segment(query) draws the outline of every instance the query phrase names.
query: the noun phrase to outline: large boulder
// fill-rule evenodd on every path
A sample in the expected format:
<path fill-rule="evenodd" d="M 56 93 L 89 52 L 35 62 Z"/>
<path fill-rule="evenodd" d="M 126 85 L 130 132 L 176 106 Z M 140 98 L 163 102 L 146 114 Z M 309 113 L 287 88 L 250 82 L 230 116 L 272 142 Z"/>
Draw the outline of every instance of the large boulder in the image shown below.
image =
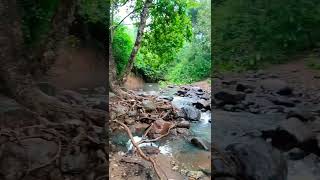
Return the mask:
<path fill-rule="evenodd" d="M 280 151 L 272 147 L 270 144 L 259 138 L 250 138 L 239 143 L 231 144 L 225 149 L 229 152 L 240 162 L 240 165 L 238 175 L 244 179 L 261 180 L 282 180 L 286 179 L 287 175 L 287 163 L 284 156 L 282 155 Z"/>
<path fill-rule="evenodd" d="M 309 126 L 300 120 L 296 118 L 292 117 L 293 118 L 290 118 L 281 122 L 279 126 L 279 130 L 282 130 L 286 132 L 292 136 L 300 143 L 302 143 L 312 139 L 313 137 L 313 132 L 311 131 Z"/>
<path fill-rule="evenodd" d="M 184 112 L 185 116 L 186 119 L 192 121 L 199 121 L 201 117 L 201 114 L 199 110 L 192 106 L 186 106 L 182 108 L 183 112 Z"/>

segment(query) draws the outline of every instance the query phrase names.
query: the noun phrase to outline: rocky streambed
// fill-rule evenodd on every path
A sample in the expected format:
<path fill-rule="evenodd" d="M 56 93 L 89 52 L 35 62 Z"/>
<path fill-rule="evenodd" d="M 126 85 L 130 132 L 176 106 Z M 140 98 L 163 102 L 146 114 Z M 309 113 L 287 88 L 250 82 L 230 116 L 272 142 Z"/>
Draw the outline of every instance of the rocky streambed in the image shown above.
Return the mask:
<path fill-rule="evenodd" d="M 140 144 L 141 148 L 145 153 L 150 155 L 158 160 L 160 164 L 167 164 L 168 167 L 164 166 L 166 178 L 173 179 L 183 179 L 187 177 L 191 179 L 210 179 L 211 175 L 211 155 L 210 151 L 211 143 L 211 114 L 210 93 L 200 88 L 191 86 L 185 86 L 181 87 L 175 86 L 171 86 L 162 90 L 155 88 L 151 88 L 150 84 L 146 84 L 147 88 L 143 91 L 137 91 L 136 94 L 141 97 L 141 106 L 145 109 L 149 109 L 149 119 L 154 119 L 151 124 L 155 127 L 151 127 L 149 139 L 158 137 L 158 133 L 166 130 L 166 124 L 176 124 L 175 128 L 171 129 L 169 134 L 165 137 L 156 142 Z M 114 152 L 111 156 L 111 164 L 117 164 L 117 167 L 121 166 L 123 168 L 111 168 L 110 171 L 113 177 L 126 178 L 148 179 L 147 172 L 143 171 L 137 171 L 135 175 L 127 172 L 128 168 L 122 162 L 125 157 L 127 162 L 129 158 L 140 158 L 132 154 L 132 144 L 125 132 L 118 130 L 113 130 L 112 141 Z M 150 126 L 151 122 L 142 121 L 138 120 L 131 120 L 129 116 L 123 119 L 133 133 L 135 141 L 139 142 L 143 134 Z M 163 108 L 163 103 L 159 102 L 166 102 L 172 109 L 168 111 L 163 111 L 164 116 L 174 116 L 171 118 L 157 118 L 162 116 L 157 116 Z M 122 107 L 124 112 L 129 112 L 126 114 L 136 114 L 140 112 L 131 112 L 121 105 L 113 109 L 118 112 Z M 135 116 L 136 118 L 141 119 L 141 117 Z"/>
<path fill-rule="evenodd" d="M 215 121 L 214 136 L 213 143 L 219 146 L 230 163 L 228 164 L 220 160 L 214 160 L 213 166 L 217 171 L 224 172 L 225 176 L 216 179 L 225 179 L 228 175 L 228 179 L 245 179 L 266 180 L 270 179 L 277 180 L 320 180 L 320 105 L 319 82 L 314 74 L 300 74 L 297 72 L 302 71 L 304 66 L 294 66 L 294 70 L 291 66 L 285 66 L 279 71 L 271 70 L 251 72 L 239 74 L 220 76 L 214 79 L 213 106 L 213 112 Z M 306 85 L 307 81 L 301 81 L 301 76 L 306 75 L 310 76 L 308 81 L 314 81 L 312 87 Z"/>

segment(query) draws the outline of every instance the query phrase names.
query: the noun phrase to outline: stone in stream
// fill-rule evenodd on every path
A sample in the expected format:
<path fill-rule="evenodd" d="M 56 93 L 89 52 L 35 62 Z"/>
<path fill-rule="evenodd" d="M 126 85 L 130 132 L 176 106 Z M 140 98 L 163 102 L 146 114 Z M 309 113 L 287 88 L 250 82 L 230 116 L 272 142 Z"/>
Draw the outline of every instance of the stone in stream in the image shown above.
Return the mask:
<path fill-rule="evenodd" d="M 191 125 L 189 121 L 184 120 L 180 122 L 177 124 L 178 129 L 179 128 L 185 128 L 189 129 Z"/>
<path fill-rule="evenodd" d="M 195 121 L 199 121 L 201 116 L 201 114 L 199 110 L 192 106 L 184 106 L 182 109 L 185 115 L 185 118 L 188 120 Z"/>
<path fill-rule="evenodd" d="M 310 127 L 306 124 L 304 123 L 300 120 L 296 118 L 292 117 L 293 118 L 290 118 L 281 122 L 279 128 L 279 129 L 284 131 L 291 135 L 292 136 L 300 143 L 306 142 L 307 141 L 313 138 L 313 133 L 314 132 L 310 131 Z"/>
<path fill-rule="evenodd" d="M 287 176 L 287 164 L 285 158 L 280 151 L 274 148 L 270 144 L 259 138 L 245 138 L 247 139 L 240 142 L 242 143 L 237 143 L 229 145 L 226 150 L 233 155 L 233 157 L 237 159 L 239 163 L 240 167 L 238 167 L 238 175 L 240 175 L 241 179 L 268 180 L 285 180 Z"/>
<path fill-rule="evenodd" d="M 204 150 L 208 151 L 210 146 L 208 146 L 209 143 L 205 141 L 200 138 L 196 137 L 192 137 L 194 138 L 191 138 L 190 142 L 197 147 Z"/>

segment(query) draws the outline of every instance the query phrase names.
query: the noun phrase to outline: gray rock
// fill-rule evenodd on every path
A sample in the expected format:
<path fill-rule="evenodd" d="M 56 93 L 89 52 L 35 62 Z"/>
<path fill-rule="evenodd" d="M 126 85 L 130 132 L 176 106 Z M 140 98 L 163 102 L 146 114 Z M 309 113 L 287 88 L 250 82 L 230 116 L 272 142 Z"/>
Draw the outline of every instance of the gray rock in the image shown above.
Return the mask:
<path fill-rule="evenodd" d="M 286 131 L 286 132 L 294 137 L 299 143 L 305 142 L 311 139 L 312 139 L 313 135 L 312 131 L 310 131 L 310 129 L 307 124 L 304 123 L 300 120 L 296 118 L 290 118 L 286 120 L 285 120 L 280 123 L 280 125 L 279 129 L 282 130 Z"/>
<path fill-rule="evenodd" d="M 190 142 L 197 147 L 198 147 L 204 150 L 209 150 L 210 145 L 209 147 L 208 144 L 207 146 L 208 142 L 206 142 L 200 138 L 196 137 L 192 137 L 194 138 L 191 138 Z"/>
<path fill-rule="evenodd" d="M 193 121 L 199 121 L 201 117 L 201 114 L 199 110 L 192 106 L 186 106 L 182 108 L 183 111 L 185 115 L 185 119 Z"/>
<path fill-rule="evenodd" d="M 242 167 L 239 167 L 239 171 L 238 173 L 243 179 L 266 180 L 282 180 L 286 179 L 287 175 L 287 164 L 285 159 L 281 152 L 272 147 L 270 144 L 259 138 L 248 138 L 240 143 L 231 144 L 225 149 L 234 155 L 239 161 Z"/>
<path fill-rule="evenodd" d="M 188 128 L 189 129 L 191 125 L 189 121 L 186 121 L 184 120 L 180 122 L 177 124 L 178 129 L 179 128 Z"/>

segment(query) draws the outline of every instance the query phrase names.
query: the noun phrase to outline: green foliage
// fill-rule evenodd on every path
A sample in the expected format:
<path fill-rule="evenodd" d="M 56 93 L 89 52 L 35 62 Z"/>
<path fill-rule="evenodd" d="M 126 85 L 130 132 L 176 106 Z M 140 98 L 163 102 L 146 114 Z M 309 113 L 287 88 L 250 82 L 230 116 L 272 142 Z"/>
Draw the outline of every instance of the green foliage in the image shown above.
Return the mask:
<path fill-rule="evenodd" d="M 214 61 L 216 69 L 236 69 L 257 68 L 267 63 L 277 63 L 282 62 L 290 55 L 299 51 L 313 47 L 320 38 L 320 25 L 320 5 L 317 0 L 311 0 L 307 1 L 301 0 L 284 0 L 280 1 L 274 0 L 263 1 L 243 0 L 226 0 L 218 2 L 214 7 L 213 21 L 213 47 Z"/>
<path fill-rule="evenodd" d="M 176 55 L 183 46 L 186 41 L 190 40 L 192 33 L 192 27 L 190 17 L 187 12 L 188 12 L 188 7 L 193 5 L 190 1 L 184 0 L 178 0 L 174 1 L 170 0 L 161 0 L 154 4 L 150 9 L 150 25 L 148 26 L 148 30 L 145 34 L 140 52 L 141 59 L 136 61 L 135 66 L 138 69 L 142 70 L 145 76 L 147 76 L 153 81 L 155 81 L 163 79 L 167 70 L 169 65 L 175 60 Z"/>
<path fill-rule="evenodd" d="M 26 44 L 31 45 L 40 41 L 40 40 L 50 29 L 51 22 L 52 16 L 53 16 L 59 2 L 59 0 L 22 0 L 18 1 L 21 7 L 22 19 L 22 31 L 23 29 Z"/>
<path fill-rule="evenodd" d="M 113 55 L 115 59 L 117 68 L 117 74 L 118 76 L 122 74 L 128 62 L 128 59 L 130 55 L 133 45 L 133 41 L 129 34 L 129 30 L 124 26 L 119 26 L 114 33 L 112 48 L 113 50 Z"/>
<path fill-rule="evenodd" d="M 193 27 L 194 35 L 191 42 L 184 47 L 177 56 L 177 60 L 175 66 L 169 69 L 166 79 L 170 82 L 181 84 L 184 83 L 189 83 L 197 81 L 202 80 L 209 77 L 211 72 L 211 26 L 210 15 L 211 11 L 210 6 L 210 1 L 206 0 L 201 2 L 197 8 L 192 10 L 193 18 Z"/>

